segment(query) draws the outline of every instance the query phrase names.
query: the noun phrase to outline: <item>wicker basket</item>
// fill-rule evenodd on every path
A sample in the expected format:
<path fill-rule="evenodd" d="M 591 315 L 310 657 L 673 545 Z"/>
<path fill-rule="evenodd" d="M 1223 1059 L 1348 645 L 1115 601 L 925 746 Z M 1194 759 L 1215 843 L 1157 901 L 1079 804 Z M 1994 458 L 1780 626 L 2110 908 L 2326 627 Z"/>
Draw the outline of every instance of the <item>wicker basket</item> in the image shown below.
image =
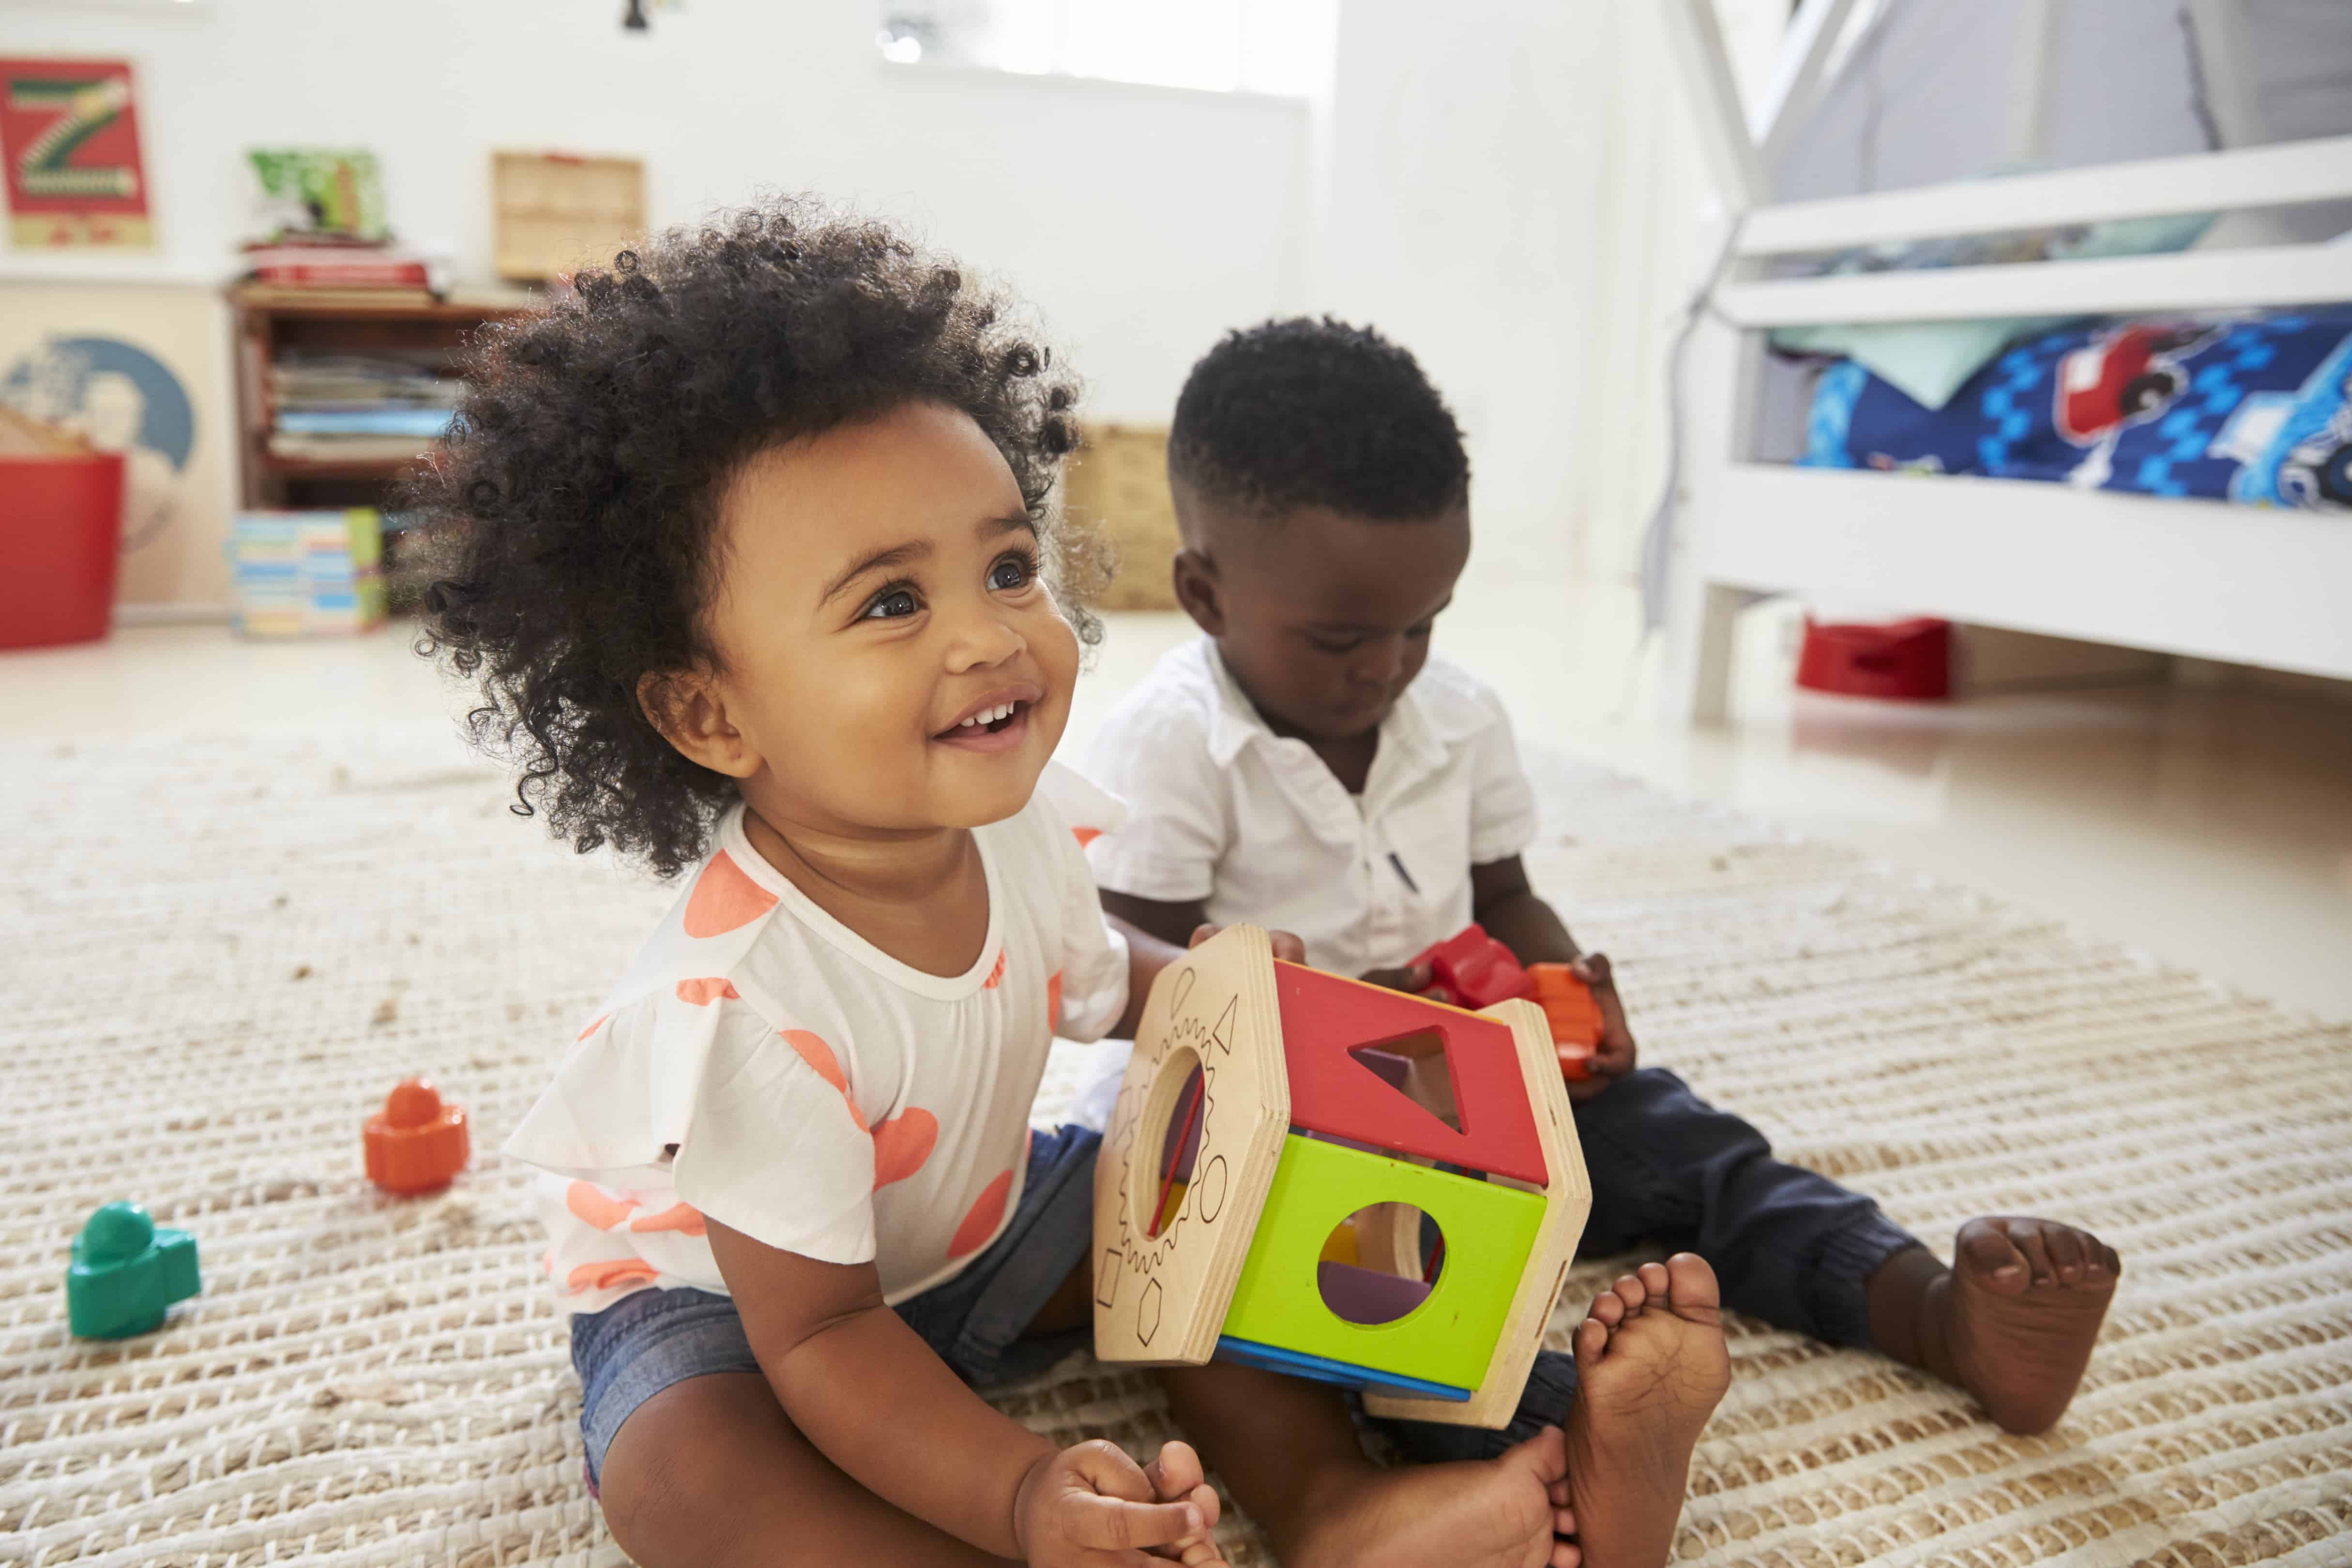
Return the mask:
<path fill-rule="evenodd" d="M 1097 607 L 1111 610 L 1172 610 L 1179 607 L 1171 585 L 1170 562 L 1179 543 L 1175 515 L 1166 477 L 1167 432 L 1160 428 L 1105 424 L 1087 426 L 1065 480 L 1065 510 L 1074 522 L 1100 531 L 1118 556 L 1116 577 L 1097 599 Z"/>

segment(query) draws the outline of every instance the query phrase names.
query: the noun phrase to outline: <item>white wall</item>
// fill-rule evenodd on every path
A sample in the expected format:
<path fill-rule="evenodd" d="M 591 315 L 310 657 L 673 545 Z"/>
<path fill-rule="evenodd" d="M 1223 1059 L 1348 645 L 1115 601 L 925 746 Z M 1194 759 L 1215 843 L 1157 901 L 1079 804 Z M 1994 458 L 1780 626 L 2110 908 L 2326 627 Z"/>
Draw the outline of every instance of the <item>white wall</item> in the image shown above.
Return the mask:
<path fill-rule="evenodd" d="M 1087 411 L 1099 417 L 1164 421 L 1184 371 L 1222 329 L 1303 305 L 1307 116 L 1302 102 L 886 66 L 876 58 L 867 0 L 697 0 L 655 16 L 651 32 L 624 33 L 619 0 L 216 0 L 202 7 L 80 8 L 14 3 L 0 7 L 6 53 L 127 55 L 138 64 L 145 149 L 166 265 L 197 268 L 226 261 L 247 215 L 241 153 L 255 143 L 353 144 L 374 148 L 384 166 L 392 219 L 405 238 L 454 249 L 461 280 L 489 280 L 488 153 L 494 148 L 560 148 L 643 156 L 654 222 L 677 223 L 769 189 L 817 191 L 898 219 L 1018 288 L 1090 384 Z"/>
<path fill-rule="evenodd" d="M 1466 426 L 1474 468 L 1472 581 L 1564 580 L 1582 454 L 1576 450 L 1585 396 L 1579 339 L 1589 320 L 1601 240 L 1593 224 L 1602 132 L 1591 89 L 1605 68 L 1588 48 L 1592 3 L 1527 5 L 1509 0 L 1347 0 L 1341 8 L 1313 305 L 1377 327 L 1417 354 Z"/>

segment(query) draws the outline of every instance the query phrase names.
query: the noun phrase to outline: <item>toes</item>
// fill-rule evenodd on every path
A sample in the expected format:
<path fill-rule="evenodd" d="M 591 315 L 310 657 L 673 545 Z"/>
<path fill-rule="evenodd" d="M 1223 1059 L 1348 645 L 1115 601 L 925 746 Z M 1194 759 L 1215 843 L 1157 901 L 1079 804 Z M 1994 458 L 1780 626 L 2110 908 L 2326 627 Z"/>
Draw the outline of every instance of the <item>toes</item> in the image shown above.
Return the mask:
<path fill-rule="evenodd" d="M 1622 1302 L 1629 1313 L 1636 1313 L 1643 1308 L 1649 1297 L 1648 1289 L 1637 1273 L 1620 1277 L 1612 1288 L 1613 1292 Z"/>
<path fill-rule="evenodd" d="M 1548 1489 L 1548 1494 L 1552 1504 L 1556 1510 L 1565 1510 L 1570 1506 L 1570 1489 L 1568 1479 L 1564 1476 L 1559 1479 L 1551 1483 Z"/>
<path fill-rule="evenodd" d="M 2042 1226 L 2035 1223 L 2024 1222 L 2011 1225 L 2009 1232 L 2012 1242 L 2027 1259 L 2031 1270 L 2032 1287 L 2039 1289 L 2051 1288 L 2058 1283 L 2056 1264 L 2052 1258 Z"/>
<path fill-rule="evenodd" d="M 2037 1227 L 2051 1260 L 2053 1271 L 2060 1283 L 2070 1286 L 2082 1282 L 2087 1259 L 2084 1240 L 2080 1233 L 2068 1226 L 2046 1224 Z"/>
<path fill-rule="evenodd" d="M 1580 1372 L 1589 1372 L 1598 1364 L 1607 1346 L 1610 1335 L 1608 1326 L 1596 1319 L 1589 1318 L 1579 1324 L 1572 1340 L 1572 1353 Z"/>
<path fill-rule="evenodd" d="M 1663 1303 L 1669 1301 L 1670 1279 L 1664 1265 L 1659 1262 L 1648 1262 L 1639 1266 L 1637 1273 L 1649 1300 Z"/>
<path fill-rule="evenodd" d="M 1555 1541 L 1548 1562 L 1550 1568 L 1580 1568 L 1582 1562 L 1580 1549 L 1575 1542 L 1564 1541 Z"/>
<path fill-rule="evenodd" d="M 1671 1257 L 1662 1265 L 1657 1266 L 1668 1280 L 1666 1300 L 1676 1315 L 1691 1321 L 1713 1323 L 1720 1319 L 1720 1290 L 1716 1273 L 1704 1258 L 1694 1253 L 1681 1252 Z"/>
<path fill-rule="evenodd" d="M 2114 1247 L 2101 1244 L 2100 1249 L 2104 1255 L 2107 1271 L 2111 1277 L 2119 1278 L 2123 1270 L 2120 1256 Z"/>
<path fill-rule="evenodd" d="M 1613 1329 L 1625 1320 L 1627 1313 L 1626 1304 L 1618 1293 L 1612 1290 L 1605 1290 L 1596 1296 L 1588 1311 L 1588 1320 L 1600 1321 L 1605 1328 Z"/>
<path fill-rule="evenodd" d="M 1575 1516 L 1571 1508 L 1557 1507 L 1552 1510 L 1553 1534 L 1572 1537 L 1577 1533 Z"/>
<path fill-rule="evenodd" d="M 2000 1224 L 1990 1219 L 1979 1218 L 1963 1224 L 1956 1238 L 1955 1258 L 1958 1266 L 1998 1294 L 2012 1294 L 2025 1289 L 2031 1282 L 2031 1268 L 2027 1259 Z"/>

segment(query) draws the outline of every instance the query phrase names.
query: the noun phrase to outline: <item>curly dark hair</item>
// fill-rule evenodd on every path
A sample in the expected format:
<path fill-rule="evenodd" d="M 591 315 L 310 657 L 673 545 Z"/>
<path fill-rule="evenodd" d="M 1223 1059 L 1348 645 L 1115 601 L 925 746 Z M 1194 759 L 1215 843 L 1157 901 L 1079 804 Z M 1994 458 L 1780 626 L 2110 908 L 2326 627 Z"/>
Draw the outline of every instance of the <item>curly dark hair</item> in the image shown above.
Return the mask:
<path fill-rule="evenodd" d="M 1104 574 L 1094 538 L 1065 527 L 1053 496 L 1064 461 L 1076 443 L 1075 383 L 1051 372 L 1050 352 L 1009 322 L 1009 300 L 886 226 L 788 199 L 673 231 L 575 279 L 575 292 L 544 311 L 486 328 L 467 353 L 468 390 L 434 468 L 415 487 L 437 556 L 419 650 L 478 684 L 484 700 L 468 716 L 472 741 L 518 768 L 517 815 L 545 813 L 553 832 L 584 853 L 608 844 L 667 878 L 699 861 L 735 783 L 677 752 L 640 709 L 640 680 L 719 664 L 703 614 L 717 582 L 712 539 L 725 486 L 748 458 L 779 444 L 926 400 L 968 414 L 1006 458 L 1036 524 L 1057 598 L 1088 644 L 1100 637 L 1084 597 Z"/>
<path fill-rule="evenodd" d="M 1310 504 L 1371 520 L 1414 521 L 1430 518 L 1466 500 L 1470 468 L 1456 419 L 1412 354 L 1370 328 L 1302 316 L 1231 332 L 1193 366 L 1179 397 L 1167 452 L 1171 479 L 1204 498 L 1267 516 Z"/>

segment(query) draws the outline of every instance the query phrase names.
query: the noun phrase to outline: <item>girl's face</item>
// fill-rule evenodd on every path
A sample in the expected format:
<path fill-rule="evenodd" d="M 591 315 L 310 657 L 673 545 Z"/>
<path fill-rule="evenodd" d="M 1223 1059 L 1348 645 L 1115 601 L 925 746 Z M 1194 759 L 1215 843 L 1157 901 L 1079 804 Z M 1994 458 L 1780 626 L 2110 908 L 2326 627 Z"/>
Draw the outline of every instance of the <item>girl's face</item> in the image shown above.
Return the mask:
<path fill-rule="evenodd" d="M 967 415 L 933 404 L 915 404 L 766 452 L 745 466 L 724 497 L 717 542 L 719 584 L 709 616 L 721 663 L 689 706 L 680 749 L 740 779 L 747 801 L 772 824 L 859 837 L 976 826 L 1010 817 L 1025 805 L 1066 725 L 1078 660 L 1078 641 L 1041 580 L 1037 542 L 1016 481 L 1001 454 Z"/>

